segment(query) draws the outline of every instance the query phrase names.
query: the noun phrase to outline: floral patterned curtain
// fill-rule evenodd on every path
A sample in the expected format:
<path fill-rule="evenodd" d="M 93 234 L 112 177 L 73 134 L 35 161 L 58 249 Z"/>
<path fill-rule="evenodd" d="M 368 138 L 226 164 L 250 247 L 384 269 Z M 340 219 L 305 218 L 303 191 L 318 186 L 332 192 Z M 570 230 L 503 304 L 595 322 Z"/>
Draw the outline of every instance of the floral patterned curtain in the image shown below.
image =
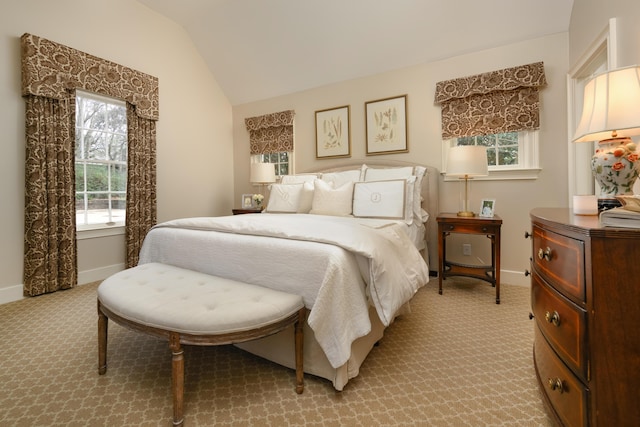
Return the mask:
<path fill-rule="evenodd" d="M 148 231 L 156 222 L 156 152 L 156 132 L 155 121 L 138 116 L 134 106 L 127 102 L 128 146 L 128 167 L 126 209 L 126 268 L 137 265 L 139 258 L 139 253 L 144 239 Z"/>
<path fill-rule="evenodd" d="M 74 134 L 72 120 L 75 113 L 75 96 L 70 96 L 66 99 L 53 99 L 29 95 L 25 97 L 26 105 L 25 220 L 24 261 L 24 296 L 33 296 L 75 286 L 77 282 L 77 252 L 75 232 L 74 152 L 72 143 Z"/>
<path fill-rule="evenodd" d="M 158 119 L 158 79 L 148 75 L 30 34 L 21 36 L 22 58 L 22 93 L 26 102 L 25 233 L 24 295 L 31 296 L 75 286 L 77 282 L 77 253 L 75 235 L 74 129 L 75 117 L 75 90 L 80 89 L 121 99 L 127 102 L 128 120 L 133 129 L 128 132 L 136 151 L 145 147 L 142 154 L 129 155 L 129 167 L 128 188 L 144 188 L 146 198 L 140 198 L 140 191 L 134 192 L 130 201 L 128 192 L 126 233 L 127 249 L 127 265 L 137 261 L 137 254 L 129 255 L 138 249 L 146 232 L 156 222 L 155 187 L 155 123 Z"/>
<path fill-rule="evenodd" d="M 248 118 L 245 119 L 245 125 L 250 134 L 250 154 L 266 154 L 287 151 L 293 151 L 294 146 L 293 133 L 293 120 L 296 112 L 292 110 L 285 111 Z"/>
<path fill-rule="evenodd" d="M 509 68 L 468 77 L 438 82 L 435 93 L 435 103 L 442 106 L 442 139 L 539 129 L 539 89 L 546 84 L 543 61 L 531 64 Z"/>

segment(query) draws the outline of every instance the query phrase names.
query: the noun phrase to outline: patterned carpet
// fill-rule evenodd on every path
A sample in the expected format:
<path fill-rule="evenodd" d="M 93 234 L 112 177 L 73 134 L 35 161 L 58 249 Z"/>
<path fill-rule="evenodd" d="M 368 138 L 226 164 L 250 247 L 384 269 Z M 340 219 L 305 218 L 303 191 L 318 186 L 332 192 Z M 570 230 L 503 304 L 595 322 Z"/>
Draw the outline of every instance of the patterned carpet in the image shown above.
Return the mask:
<path fill-rule="evenodd" d="M 494 289 L 484 282 L 449 277 L 445 284 L 443 296 L 437 295 L 437 280 L 433 280 L 414 297 L 412 313 L 396 320 L 362 366 L 359 376 L 349 382 L 344 391 L 336 392 L 327 380 L 305 375 L 305 394 L 297 395 L 294 390 L 294 372 L 232 347 L 186 347 L 185 426 L 552 426 L 542 405 L 532 364 L 533 323 L 529 319 L 529 288 L 502 285 L 501 305 L 496 305 Z M 171 366 L 167 343 L 122 328 L 111 322 L 109 332 L 109 370 L 103 377 L 97 374 L 97 340 L 96 283 L 0 306 L 0 338 L 2 345 L 0 356 L 0 425 L 7 426 L 171 426 L 172 407 L 170 386 Z"/>

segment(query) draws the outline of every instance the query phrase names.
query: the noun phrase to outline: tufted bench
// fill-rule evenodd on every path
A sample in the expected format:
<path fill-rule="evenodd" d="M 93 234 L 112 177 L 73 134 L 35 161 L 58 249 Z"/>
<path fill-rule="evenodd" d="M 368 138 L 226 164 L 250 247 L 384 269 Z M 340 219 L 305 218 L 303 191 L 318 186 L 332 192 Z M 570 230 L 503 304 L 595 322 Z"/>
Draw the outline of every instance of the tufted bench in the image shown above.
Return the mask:
<path fill-rule="evenodd" d="M 148 263 L 116 273 L 105 280 L 98 286 L 98 314 L 99 374 L 106 374 L 107 335 L 109 319 L 125 327 L 168 340 L 172 359 L 173 425 L 183 425 L 184 362 L 182 344 L 193 345 L 220 345 L 248 341 L 276 333 L 295 324 L 296 393 L 303 393 L 303 326 L 306 310 L 300 296 L 218 277 L 159 263 Z"/>

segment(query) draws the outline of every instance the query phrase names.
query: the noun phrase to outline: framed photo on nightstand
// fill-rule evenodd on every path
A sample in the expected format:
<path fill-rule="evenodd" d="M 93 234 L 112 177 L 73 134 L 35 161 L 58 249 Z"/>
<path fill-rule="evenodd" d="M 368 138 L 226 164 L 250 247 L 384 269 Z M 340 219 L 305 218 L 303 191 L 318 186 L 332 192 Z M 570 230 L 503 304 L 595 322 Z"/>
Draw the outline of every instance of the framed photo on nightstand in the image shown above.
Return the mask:
<path fill-rule="evenodd" d="M 253 194 L 243 194 L 242 197 L 241 202 L 241 206 L 243 209 L 254 208 Z"/>
<path fill-rule="evenodd" d="M 481 206 L 479 216 L 482 217 L 489 217 L 489 218 L 494 216 L 495 203 L 495 199 L 483 199 L 481 203 Z"/>

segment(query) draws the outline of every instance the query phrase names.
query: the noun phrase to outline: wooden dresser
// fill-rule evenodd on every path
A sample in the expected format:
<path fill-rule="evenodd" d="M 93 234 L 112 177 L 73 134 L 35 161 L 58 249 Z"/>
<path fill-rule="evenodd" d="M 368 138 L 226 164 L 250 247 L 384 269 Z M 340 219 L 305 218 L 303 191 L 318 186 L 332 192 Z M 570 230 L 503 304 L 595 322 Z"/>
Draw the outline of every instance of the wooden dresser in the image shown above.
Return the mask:
<path fill-rule="evenodd" d="M 534 365 L 547 406 L 558 422 L 567 426 L 640 426 L 640 229 L 601 227 L 597 216 L 576 216 L 569 209 L 541 208 L 531 211 L 532 231 L 532 248 L 531 303 L 535 322 Z"/>

